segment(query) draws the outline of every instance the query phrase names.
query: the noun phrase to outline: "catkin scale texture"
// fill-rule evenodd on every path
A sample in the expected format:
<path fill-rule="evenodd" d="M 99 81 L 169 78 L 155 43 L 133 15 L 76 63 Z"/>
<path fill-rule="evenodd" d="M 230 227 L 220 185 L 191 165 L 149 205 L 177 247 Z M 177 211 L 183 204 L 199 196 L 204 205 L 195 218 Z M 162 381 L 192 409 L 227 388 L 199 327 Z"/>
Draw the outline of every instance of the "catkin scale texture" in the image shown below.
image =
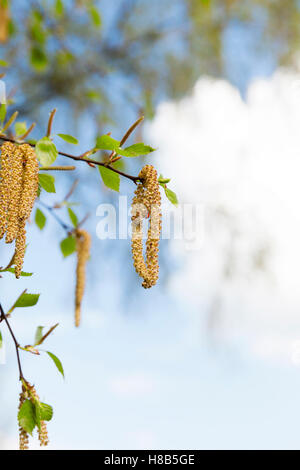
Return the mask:
<path fill-rule="evenodd" d="M 11 179 L 11 163 L 14 153 L 15 148 L 14 144 L 9 142 L 5 142 L 1 148 L 1 157 L 0 180 L 0 239 L 3 238 L 6 231 L 7 221 L 7 212 L 9 201 L 9 190 Z"/>
<path fill-rule="evenodd" d="M 136 190 L 132 203 L 132 253 L 134 266 L 136 271 L 143 280 L 142 286 L 145 288 L 150 288 L 156 284 L 159 274 L 159 262 L 158 258 L 159 248 L 159 243 L 161 228 L 161 197 L 159 189 L 159 185 L 156 171 L 154 167 L 150 165 L 146 165 L 139 174 L 140 182 Z M 143 255 L 143 219 L 149 217 L 149 223 L 146 246 L 146 262 Z"/>
<path fill-rule="evenodd" d="M 84 294 L 86 278 L 86 264 L 90 256 L 90 252 L 91 240 L 90 234 L 86 231 L 82 229 L 76 229 L 75 235 L 76 237 L 77 264 L 76 271 L 76 278 L 75 301 L 75 325 L 77 328 L 80 324 L 81 318 L 81 307 L 82 299 Z"/>
<path fill-rule="evenodd" d="M 19 278 L 21 274 L 24 259 L 26 244 L 26 222 L 30 216 L 37 195 L 38 187 L 38 161 L 34 149 L 27 144 L 18 146 L 14 144 L 6 142 L 1 147 L 0 191 L 0 198 L 1 202 L 0 211 L 0 239 L 6 232 L 6 243 L 10 243 L 15 240 L 15 251 L 14 260 L 16 277 Z"/>

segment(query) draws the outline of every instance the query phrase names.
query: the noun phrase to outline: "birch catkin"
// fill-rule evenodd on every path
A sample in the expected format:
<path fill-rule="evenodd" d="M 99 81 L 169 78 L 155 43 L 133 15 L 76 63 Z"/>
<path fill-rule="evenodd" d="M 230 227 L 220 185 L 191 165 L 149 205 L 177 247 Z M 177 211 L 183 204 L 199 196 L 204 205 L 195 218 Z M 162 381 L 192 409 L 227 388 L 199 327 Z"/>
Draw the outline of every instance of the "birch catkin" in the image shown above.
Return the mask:
<path fill-rule="evenodd" d="M 84 294 L 86 277 L 86 264 L 90 256 L 90 252 L 91 240 L 90 234 L 86 231 L 82 229 L 76 229 L 75 233 L 76 239 L 77 260 L 76 275 L 75 305 L 75 325 L 77 328 L 80 324 L 81 318 L 81 307 L 82 299 Z"/>
<path fill-rule="evenodd" d="M 24 259 L 26 243 L 26 222 L 30 216 L 37 195 L 38 187 L 38 162 L 35 152 L 31 146 L 25 144 L 18 146 L 14 144 L 6 142 L 1 147 L 0 191 L 1 206 L 0 209 L 0 239 L 6 232 L 6 243 L 10 243 L 16 240 L 14 260 L 16 277 L 19 278 L 21 274 Z"/>
<path fill-rule="evenodd" d="M 5 142 L 1 148 L 1 157 L 0 180 L 0 239 L 3 238 L 6 231 L 7 221 L 7 212 L 9 201 L 9 190 L 11 179 L 11 164 L 13 157 L 15 148 L 14 144 L 9 142 Z"/>
<path fill-rule="evenodd" d="M 20 426 L 19 427 L 19 449 L 22 450 L 28 450 L 29 448 L 29 436 L 27 432 Z M 19 396 L 19 412 L 21 408 L 26 399 L 26 391 L 24 386 L 22 386 L 22 391 Z"/>
<path fill-rule="evenodd" d="M 141 181 L 138 185 L 132 203 L 132 251 L 134 266 L 136 271 L 143 280 L 142 286 L 145 288 L 150 288 L 156 284 L 159 274 L 159 263 L 158 259 L 160 234 L 161 230 L 161 198 L 156 169 L 150 165 L 146 165 L 138 175 Z M 146 263 L 143 254 L 143 219 L 149 217 L 149 225 L 146 246 Z"/>

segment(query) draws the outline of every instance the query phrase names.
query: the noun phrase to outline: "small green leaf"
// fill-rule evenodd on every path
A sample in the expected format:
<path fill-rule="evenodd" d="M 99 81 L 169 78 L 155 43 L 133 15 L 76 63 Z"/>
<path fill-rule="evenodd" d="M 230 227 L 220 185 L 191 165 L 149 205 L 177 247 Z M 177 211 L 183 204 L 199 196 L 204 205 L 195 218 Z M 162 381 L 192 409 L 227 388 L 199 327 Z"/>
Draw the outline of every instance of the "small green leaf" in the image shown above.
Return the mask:
<path fill-rule="evenodd" d="M 99 171 L 101 175 L 103 182 L 107 187 L 115 191 L 119 192 L 120 184 L 120 175 L 105 167 L 99 166 Z"/>
<path fill-rule="evenodd" d="M 62 253 L 64 257 L 68 257 L 70 255 L 75 252 L 76 248 L 76 241 L 74 237 L 70 236 L 62 240 L 62 241 L 60 245 Z"/>
<path fill-rule="evenodd" d="M 8 67 L 8 63 L 5 61 L 1 59 L 0 60 L 0 66 L 3 67 Z"/>
<path fill-rule="evenodd" d="M 172 180 L 168 178 L 164 178 L 160 173 L 158 180 L 159 184 L 163 186 L 163 185 L 168 183 Z"/>
<path fill-rule="evenodd" d="M 69 207 L 68 210 L 69 216 L 71 221 L 75 228 L 76 226 L 77 228 L 78 223 L 78 219 L 76 215 L 73 210 Z"/>
<path fill-rule="evenodd" d="M 53 415 L 53 409 L 50 405 L 40 402 L 39 401 L 40 409 L 40 417 L 42 421 L 49 421 L 52 419 Z"/>
<path fill-rule="evenodd" d="M 23 292 L 25 293 L 22 293 L 20 297 L 19 297 L 14 305 L 14 308 L 29 307 L 36 305 L 39 299 L 40 294 L 30 294 Z"/>
<path fill-rule="evenodd" d="M 46 223 L 46 218 L 44 214 L 41 210 L 37 208 L 35 214 L 35 222 L 36 224 L 39 228 L 41 230 L 43 229 Z"/>
<path fill-rule="evenodd" d="M 39 46 L 35 45 L 37 46 L 32 47 L 30 53 L 30 62 L 32 66 L 36 71 L 41 72 L 45 70 L 48 65 L 48 59 L 44 49 L 41 45 Z"/>
<path fill-rule="evenodd" d="M 91 5 L 89 9 L 89 13 L 93 24 L 95 27 L 101 27 L 102 22 L 101 20 L 101 16 L 98 10 L 95 6 Z"/>
<path fill-rule="evenodd" d="M 32 273 L 24 272 L 22 271 L 20 275 L 23 277 L 30 277 L 34 274 Z M 5 269 L 6 270 L 2 272 L 9 272 L 15 274 L 15 268 L 9 268 Z"/>
<path fill-rule="evenodd" d="M 142 143 L 137 143 L 123 149 L 119 148 L 117 151 L 117 153 L 123 156 L 128 157 L 137 157 L 139 156 L 148 154 L 156 150 L 156 149 Z"/>
<path fill-rule="evenodd" d="M 97 138 L 96 143 L 96 147 L 97 149 L 106 150 L 117 151 L 119 147 L 120 143 L 120 142 L 107 135 L 103 135 L 103 136 Z"/>
<path fill-rule="evenodd" d="M 39 140 L 36 144 L 36 151 L 37 157 L 40 162 L 42 166 L 51 166 L 57 158 L 58 154 L 55 144 L 48 138 L 50 137 L 43 137 L 43 138 Z"/>
<path fill-rule="evenodd" d="M 44 327 L 42 326 L 38 326 L 36 330 L 34 342 L 34 346 L 38 345 L 43 336 L 43 329 Z"/>
<path fill-rule="evenodd" d="M 178 200 L 176 194 L 172 191 L 166 187 L 164 187 L 165 193 L 167 197 L 171 203 L 177 206 L 178 204 Z"/>
<path fill-rule="evenodd" d="M 26 122 L 16 122 L 14 128 L 15 126 L 15 133 L 17 137 L 22 136 L 27 131 L 27 127 Z"/>
<path fill-rule="evenodd" d="M 20 427 L 25 430 L 25 431 L 31 435 L 33 430 L 37 424 L 36 418 L 35 407 L 32 402 L 28 399 L 26 400 L 25 400 L 20 409 L 18 415 L 18 419 Z"/>
<path fill-rule="evenodd" d="M 75 144 L 76 145 L 78 144 L 78 140 L 74 137 L 70 135 L 64 134 L 57 134 L 60 138 L 67 142 L 71 144 Z"/>
<path fill-rule="evenodd" d="M 48 351 L 46 351 L 49 356 L 53 361 L 58 370 L 62 375 L 64 378 L 64 370 L 61 361 L 52 353 Z"/>
<path fill-rule="evenodd" d="M 61 17 L 64 11 L 64 7 L 63 2 L 62 0 L 56 0 L 55 3 L 54 9 L 55 13 L 55 14 L 57 17 Z"/>
<path fill-rule="evenodd" d="M 6 113 L 6 104 L 4 103 L 2 103 L 0 107 L 0 121 L 1 125 L 2 125 L 5 119 Z"/>
<path fill-rule="evenodd" d="M 42 188 L 49 193 L 55 193 L 55 180 L 54 176 L 47 174 L 40 173 L 39 176 L 39 183 Z"/>

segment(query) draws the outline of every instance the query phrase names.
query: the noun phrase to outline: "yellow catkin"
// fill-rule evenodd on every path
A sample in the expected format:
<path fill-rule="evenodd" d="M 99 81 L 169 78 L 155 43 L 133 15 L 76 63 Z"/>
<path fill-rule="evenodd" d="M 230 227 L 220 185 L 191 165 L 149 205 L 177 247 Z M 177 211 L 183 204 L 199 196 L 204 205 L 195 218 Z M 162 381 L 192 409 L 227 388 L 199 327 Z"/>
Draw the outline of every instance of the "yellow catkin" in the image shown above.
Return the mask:
<path fill-rule="evenodd" d="M 9 32 L 9 23 L 10 19 L 8 7 L 5 5 L 0 5 L 0 42 L 4 44 L 7 40 Z"/>
<path fill-rule="evenodd" d="M 23 183 L 23 153 L 19 147 L 15 146 L 13 155 L 11 161 L 10 178 L 9 191 L 8 189 L 9 201 L 7 211 L 6 243 L 12 243 L 16 238 L 18 232 L 19 224 L 19 214 L 21 198 Z"/>
<path fill-rule="evenodd" d="M 28 450 L 29 448 L 29 436 L 27 432 L 20 426 L 19 427 L 19 449 L 22 450 Z M 20 410 L 23 404 L 26 399 L 26 392 L 24 386 L 22 386 L 22 391 L 19 396 L 19 407 L 18 409 Z"/>
<path fill-rule="evenodd" d="M 15 275 L 17 279 L 19 278 L 21 274 L 24 261 L 26 246 L 26 223 L 25 219 L 22 219 L 19 223 L 19 228 L 15 244 L 14 264 L 15 266 Z"/>
<path fill-rule="evenodd" d="M 9 201 L 9 191 L 11 179 L 11 164 L 13 157 L 15 148 L 14 144 L 9 142 L 5 142 L 1 148 L 1 157 L 0 180 L 0 239 L 3 238 L 6 231 L 7 221 L 7 212 Z"/>
<path fill-rule="evenodd" d="M 136 271 L 143 280 L 142 286 L 145 288 L 150 288 L 156 284 L 159 274 L 159 263 L 158 259 L 160 234 L 161 230 L 161 198 L 156 169 L 150 165 L 146 165 L 138 175 L 141 181 L 138 185 L 132 203 L 132 251 L 134 266 Z M 143 219 L 149 217 L 149 225 L 146 246 L 146 263 L 143 254 Z"/>
<path fill-rule="evenodd" d="M 75 325 L 77 328 L 80 324 L 81 318 L 81 307 L 82 299 L 84 294 L 86 277 L 86 264 L 90 256 L 90 252 L 91 240 L 90 234 L 86 231 L 82 229 L 77 229 L 75 233 L 76 239 L 77 260 L 76 275 L 75 305 Z"/>
<path fill-rule="evenodd" d="M 46 446 L 49 444 L 49 440 L 48 435 L 47 426 L 45 421 L 41 421 L 40 424 L 40 429 L 38 429 L 38 437 L 40 442 L 40 446 Z M 35 401 L 40 401 L 39 397 L 36 391 L 34 386 L 30 385 L 27 381 L 27 385 L 29 393 L 29 397 L 33 404 L 35 404 Z"/>
<path fill-rule="evenodd" d="M 38 166 L 38 162 L 35 151 L 29 144 L 24 144 L 20 146 L 21 153 L 23 152 L 24 163 L 23 180 L 23 184 L 19 214 L 19 219 L 23 219 L 27 220 L 30 216 L 34 205 L 35 200 L 37 196 L 38 186 L 38 174 L 39 170 Z"/>

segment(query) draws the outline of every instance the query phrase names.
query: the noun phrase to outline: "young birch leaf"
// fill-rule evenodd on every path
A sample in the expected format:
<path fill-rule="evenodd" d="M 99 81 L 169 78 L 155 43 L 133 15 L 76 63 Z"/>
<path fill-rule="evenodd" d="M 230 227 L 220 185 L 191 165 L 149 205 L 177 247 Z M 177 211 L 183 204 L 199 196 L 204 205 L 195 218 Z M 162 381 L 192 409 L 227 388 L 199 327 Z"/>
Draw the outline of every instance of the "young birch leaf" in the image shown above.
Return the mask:
<path fill-rule="evenodd" d="M 64 257 L 68 257 L 70 255 L 75 252 L 76 248 L 76 241 L 74 237 L 70 236 L 62 240 L 62 241 L 60 245 L 61 250 Z"/>
<path fill-rule="evenodd" d="M 40 162 L 42 166 L 51 166 L 57 158 L 58 154 L 56 147 L 52 141 L 47 137 L 44 137 L 38 141 L 35 148 L 36 150 L 37 157 Z"/>
<path fill-rule="evenodd" d="M 105 167 L 99 166 L 99 171 L 101 175 L 103 182 L 107 187 L 115 191 L 119 192 L 120 184 L 120 175 L 116 173 Z"/>
<path fill-rule="evenodd" d="M 156 149 L 142 143 L 137 143 L 123 149 L 119 148 L 117 152 L 119 154 L 126 157 L 137 157 L 139 156 L 148 154 L 156 150 Z"/>
<path fill-rule="evenodd" d="M 31 294 L 23 292 L 21 295 L 17 300 L 14 305 L 14 308 L 29 307 L 36 305 L 39 299 L 40 294 Z"/>
<path fill-rule="evenodd" d="M 37 346 L 38 345 L 40 340 L 42 339 L 43 335 L 43 328 L 45 327 L 41 326 L 38 326 L 36 330 L 34 342 L 34 346 Z"/>
<path fill-rule="evenodd" d="M 68 210 L 69 216 L 72 223 L 74 227 L 77 227 L 78 223 L 78 219 L 76 215 L 73 210 L 69 207 Z"/>
<path fill-rule="evenodd" d="M 77 145 L 78 144 L 78 140 L 74 137 L 70 135 L 64 134 L 57 134 L 60 138 L 67 142 L 71 144 Z"/>
<path fill-rule="evenodd" d="M 92 22 L 94 26 L 98 28 L 102 26 L 101 25 L 102 23 L 100 14 L 98 10 L 94 5 L 90 6 L 89 11 L 90 17 Z"/>
<path fill-rule="evenodd" d="M 1 59 L 0 60 L 0 66 L 4 67 L 8 67 L 8 63 L 5 61 Z"/>
<path fill-rule="evenodd" d="M 107 135 L 103 135 L 103 136 L 97 138 L 96 143 L 96 148 L 102 150 L 106 150 L 117 151 L 119 148 L 120 142 Z"/>
<path fill-rule="evenodd" d="M 177 206 L 178 204 L 178 200 L 176 194 L 165 186 L 164 188 L 165 192 L 165 193 L 167 197 L 171 203 Z"/>
<path fill-rule="evenodd" d="M 2 103 L 0 107 L 0 121 L 1 125 L 2 125 L 5 119 L 6 115 L 6 104 L 4 103 Z"/>
<path fill-rule="evenodd" d="M 64 379 L 64 370 L 61 361 L 52 353 L 48 351 L 46 351 L 49 356 L 53 361 L 59 372 L 62 374 L 62 375 Z"/>
<path fill-rule="evenodd" d="M 24 272 L 22 271 L 20 275 L 23 277 L 30 277 L 34 274 L 32 273 Z M 15 268 L 6 268 L 8 269 L 4 269 L 6 270 L 2 272 L 9 272 L 13 274 L 15 274 Z"/>
<path fill-rule="evenodd" d="M 27 127 L 26 122 L 16 122 L 14 128 L 15 126 L 15 133 L 17 137 L 23 135 L 27 131 Z"/>
<path fill-rule="evenodd" d="M 47 192 L 51 193 L 55 193 L 55 180 L 54 176 L 46 174 L 39 174 L 39 183 L 42 188 Z"/>
<path fill-rule="evenodd" d="M 41 210 L 37 208 L 35 214 L 35 222 L 39 229 L 42 230 L 44 227 L 46 223 L 46 218 L 44 214 Z"/>
<path fill-rule="evenodd" d="M 36 417 L 35 408 L 33 404 L 29 399 L 25 400 L 20 409 L 18 415 L 18 419 L 20 427 L 24 429 L 25 431 L 31 435 L 33 430 L 37 424 Z"/>
<path fill-rule="evenodd" d="M 49 335 L 56 329 L 59 324 L 58 322 L 57 324 L 56 324 L 49 329 L 46 334 L 45 334 L 40 338 L 39 339 L 34 345 L 34 346 L 38 346 L 42 344 Z M 42 326 L 41 328 L 43 328 Z"/>
<path fill-rule="evenodd" d="M 40 411 L 40 417 L 42 421 L 49 421 L 52 419 L 53 415 L 53 409 L 50 405 L 40 402 L 39 401 Z"/>

